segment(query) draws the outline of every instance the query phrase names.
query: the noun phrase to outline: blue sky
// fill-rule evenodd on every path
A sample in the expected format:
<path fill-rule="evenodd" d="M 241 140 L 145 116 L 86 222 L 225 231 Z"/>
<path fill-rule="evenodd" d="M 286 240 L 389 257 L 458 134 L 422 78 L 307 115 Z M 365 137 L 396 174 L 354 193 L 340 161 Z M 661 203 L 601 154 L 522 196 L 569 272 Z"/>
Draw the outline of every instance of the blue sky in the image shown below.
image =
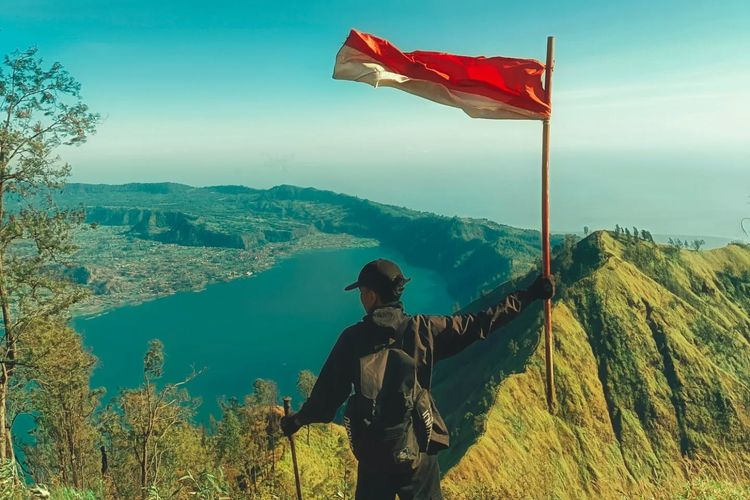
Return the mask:
<path fill-rule="evenodd" d="M 525 227 L 539 227 L 539 122 L 471 120 L 461 112 L 403 93 L 330 79 L 335 54 L 352 26 L 388 39 L 404 50 L 438 50 L 465 54 L 544 58 L 546 35 L 557 36 L 552 132 L 552 227 L 557 230 L 635 225 L 660 233 L 713 235 L 741 239 L 740 218 L 750 215 L 750 135 L 746 120 L 750 112 L 750 7 L 743 1 L 712 2 L 537 2 L 533 9 L 518 2 L 372 2 L 82 1 L 0 0 L 0 53 L 35 45 L 47 61 L 59 60 L 82 83 L 84 99 L 104 117 L 97 134 L 85 146 L 60 152 L 73 166 L 73 180 L 85 182 L 177 181 L 196 185 L 235 183 L 266 187 L 281 183 L 316 186 L 439 213 L 477 216 Z"/>

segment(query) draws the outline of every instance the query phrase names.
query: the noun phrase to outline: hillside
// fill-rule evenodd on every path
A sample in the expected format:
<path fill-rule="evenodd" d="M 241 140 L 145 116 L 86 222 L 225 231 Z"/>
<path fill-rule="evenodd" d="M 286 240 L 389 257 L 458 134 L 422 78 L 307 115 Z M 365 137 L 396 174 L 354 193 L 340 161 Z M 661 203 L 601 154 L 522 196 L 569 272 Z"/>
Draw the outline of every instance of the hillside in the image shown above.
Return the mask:
<path fill-rule="evenodd" d="M 539 340 L 541 313 L 538 306 L 526 312 L 504 332 L 440 365 L 434 387 L 437 399 L 454 432 L 454 447 L 443 455 L 444 487 L 451 498 L 593 498 L 647 495 L 672 495 L 687 488 L 686 481 L 699 477 L 736 484 L 750 481 L 750 335 L 750 249 L 736 244 L 705 252 L 679 250 L 598 232 L 558 253 L 552 269 L 562 277 L 554 311 L 555 356 L 558 406 L 554 417 L 546 411 L 543 376 L 544 352 Z M 520 284 L 509 283 L 469 307 L 479 309 Z"/>
<path fill-rule="evenodd" d="M 256 205 L 271 210 L 282 210 L 285 215 L 298 219 L 311 221 L 320 232 L 345 233 L 376 240 L 399 251 L 409 262 L 438 271 L 446 280 L 448 291 L 463 304 L 477 295 L 477 291 L 491 288 L 515 275 L 523 273 L 529 269 L 539 253 L 539 235 L 537 231 L 516 228 L 483 219 L 447 217 L 374 202 L 350 196 L 308 188 L 289 186 L 279 186 L 269 190 Z M 333 208 L 322 217 L 307 213 L 304 202 L 320 204 Z M 553 236 L 553 245 L 561 241 L 561 236 Z"/>
<path fill-rule="evenodd" d="M 483 219 L 449 217 L 392 206 L 333 192 L 290 186 L 279 186 L 266 190 L 237 186 L 194 187 L 175 183 L 113 185 L 67 184 L 62 192 L 54 193 L 56 202 L 65 207 L 84 209 L 87 223 L 97 226 L 95 230 L 80 231 L 77 242 L 82 250 L 75 256 L 76 273 L 96 294 L 92 301 L 93 309 L 134 302 L 182 290 L 199 289 L 208 284 L 264 271 L 279 259 L 303 250 L 381 244 L 397 251 L 410 263 L 436 271 L 444 278 L 449 293 L 459 303 L 469 303 L 482 290 L 490 290 L 510 277 L 527 272 L 538 254 L 539 235 L 537 231 L 514 228 Z M 162 278 L 157 282 L 151 278 L 157 274 Z M 559 243 L 561 237 L 553 237 L 553 243 Z"/>

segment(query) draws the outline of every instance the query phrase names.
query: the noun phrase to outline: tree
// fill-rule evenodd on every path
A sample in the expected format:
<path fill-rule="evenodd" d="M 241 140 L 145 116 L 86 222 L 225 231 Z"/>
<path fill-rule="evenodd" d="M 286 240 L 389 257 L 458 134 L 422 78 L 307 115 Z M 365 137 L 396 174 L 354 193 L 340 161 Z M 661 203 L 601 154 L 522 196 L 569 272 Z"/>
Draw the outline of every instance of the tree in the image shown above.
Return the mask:
<path fill-rule="evenodd" d="M 239 417 L 239 405 L 236 400 L 223 401 L 219 404 L 222 410 L 222 417 L 217 426 L 215 450 L 218 463 L 225 462 L 231 464 L 238 464 L 242 463 L 243 456 L 242 441 L 242 427 Z"/>
<path fill-rule="evenodd" d="M 618 237 L 621 232 L 621 227 L 618 225 L 620 224 L 616 224 L 615 228 L 615 232 Z"/>
<path fill-rule="evenodd" d="M 260 406 L 272 406 L 277 404 L 278 398 L 278 389 L 276 384 L 273 380 L 261 379 L 260 378 L 255 380 L 253 387 L 253 393 L 248 397 L 251 403 Z"/>
<path fill-rule="evenodd" d="M 306 401 L 310 397 L 313 388 L 318 378 L 309 370 L 303 370 L 299 372 L 297 383 L 297 389 L 303 401 Z M 309 444 L 310 428 L 308 424 L 307 429 L 307 444 Z"/>
<path fill-rule="evenodd" d="M 633 226 L 633 240 L 636 241 L 639 239 L 640 232 L 639 231 L 637 228 L 638 227 Z"/>
<path fill-rule="evenodd" d="M 303 370 L 299 372 L 297 382 L 297 388 L 299 393 L 303 400 L 307 400 L 310 396 L 313 388 L 318 378 L 309 370 Z"/>
<path fill-rule="evenodd" d="M 0 459 L 14 458 L 8 409 L 12 401 L 11 381 L 17 366 L 32 361 L 19 358 L 19 343 L 35 322 L 48 322 L 60 319 L 71 305 L 82 298 L 83 294 L 63 278 L 59 267 L 74 248 L 71 241 L 71 226 L 81 220 L 81 212 L 58 209 L 51 200 L 50 191 L 62 186 L 71 168 L 53 153 L 61 145 L 81 145 L 95 129 L 99 116 L 90 112 L 80 97 L 80 86 L 58 62 L 46 67 L 34 48 L 6 56 L 0 68 L 0 312 L 2 319 L 0 346 Z"/>
<path fill-rule="evenodd" d="M 255 404 L 256 398 L 252 395 L 245 398 L 245 403 L 241 404 L 235 399 L 222 403 L 222 417 L 218 425 L 215 448 L 217 465 L 225 469 L 242 496 L 246 497 L 249 493 L 262 497 L 263 492 L 274 483 L 275 448 L 269 446 L 268 425 L 268 407 Z"/>
<path fill-rule="evenodd" d="M 90 376 L 97 359 L 83 347 L 81 337 L 75 331 L 63 324 L 36 324 L 34 334 L 26 338 L 35 340 L 24 344 L 29 358 L 35 359 L 36 367 L 19 366 L 17 378 L 26 382 L 21 394 L 28 397 L 35 423 L 32 433 L 34 443 L 23 446 L 29 470 L 36 482 L 49 484 L 60 483 L 79 488 L 91 488 L 97 485 L 101 466 L 101 460 L 98 452 L 99 440 L 94 413 L 103 390 L 90 390 Z"/>
<path fill-rule="evenodd" d="M 228 478 L 235 484 L 242 498 L 267 498 L 277 494 L 280 477 L 276 469 L 277 455 L 282 451 L 278 446 L 280 434 L 278 426 L 277 386 L 272 380 L 257 379 L 253 385 L 253 392 L 245 398 L 242 404 L 235 399 L 221 402 L 222 420 L 218 423 L 215 452 L 216 465 L 226 470 Z"/>
<path fill-rule="evenodd" d="M 705 240 L 699 239 L 701 240 L 697 239 L 693 241 L 693 246 L 694 250 L 699 251 L 700 251 L 701 247 L 705 244 Z"/>
<path fill-rule="evenodd" d="M 193 429 L 189 422 L 197 404 L 182 387 L 197 375 L 195 371 L 182 381 L 164 385 L 160 390 L 155 383 L 163 374 L 164 355 L 162 342 L 158 340 L 151 340 L 144 358 L 143 384 L 140 388 L 124 390 L 116 400 L 119 410 L 113 413 L 119 417 L 119 424 L 109 432 L 113 448 L 123 448 L 132 452 L 138 467 L 138 487 L 141 498 L 146 498 L 148 491 L 158 488 L 158 481 L 162 476 L 170 477 L 175 474 L 161 474 L 163 464 L 174 461 L 175 450 L 179 442 L 186 440 Z M 119 441 L 121 446 L 114 446 Z"/>
<path fill-rule="evenodd" d="M 584 235 L 588 235 L 589 233 L 589 228 L 588 226 L 584 226 Z"/>

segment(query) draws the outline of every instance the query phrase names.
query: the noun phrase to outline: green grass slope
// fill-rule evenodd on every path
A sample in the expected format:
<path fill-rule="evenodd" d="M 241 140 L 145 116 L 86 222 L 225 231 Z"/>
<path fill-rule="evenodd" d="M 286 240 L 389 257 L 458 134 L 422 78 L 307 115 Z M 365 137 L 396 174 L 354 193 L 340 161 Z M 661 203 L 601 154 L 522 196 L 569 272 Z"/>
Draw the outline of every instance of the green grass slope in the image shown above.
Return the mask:
<path fill-rule="evenodd" d="M 311 426 L 308 441 L 308 432 L 306 427 L 295 435 L 295 444 L 302 488 L 303 498 L 315 499 L 320 498 L 353 498 L 357 475 L 355 458 L 350 450 L 347 436 L 343 427 L 335 424 L 316 424 Z M 295 484 L 291 452 L 285 449 L 279 467 L 283 482 L 278 493 L 280 498 L 294 498 L 296 494 L 294 488 Z M 287 448 L 286 441 L 283 446 Z"/>
<path fill-rule="evenodd" d="M 547 413 L 544 394 L 544 348 L 540 345 L 541 311 L 533 307 L 503 331 L 439 366 L 435 382 L 436 398 L 454 431 L 454 447 L 443 455 L 444 488 L 449 498 L 574 498 L 671 497 L 720 494 L 719 498 L 739 498 L 750 493 L 750 274 L 750 249 L 737 244 L 705 252 L 680 250 L 599 232 L 559 252 L 552 267 L 560 277 L 559 292 L 554 305 L 555 369 L 558 405 L 555 415 Z M 471 306 L 476 310 L 522 283 L 510 283 Z"/>

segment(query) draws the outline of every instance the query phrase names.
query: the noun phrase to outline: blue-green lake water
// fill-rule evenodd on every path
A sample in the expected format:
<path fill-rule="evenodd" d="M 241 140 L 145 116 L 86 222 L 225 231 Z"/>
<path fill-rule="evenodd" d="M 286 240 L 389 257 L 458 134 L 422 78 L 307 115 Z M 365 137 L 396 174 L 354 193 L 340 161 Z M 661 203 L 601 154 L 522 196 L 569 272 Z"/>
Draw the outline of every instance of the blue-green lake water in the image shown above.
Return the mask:
<path fill-rule="evenodd" d="M 406 276 L 412 278 L 403 296 L 406 312 L 441 314 L 449 313 L 453 302 L 441 277 L 435 272 L 406 264 L 399 255 L 384 247 L 308 251 L 279 262 L 272 268 L 253 277 L 211 285 L 199 292 L 184 292 L 138 305 L 118 308 L 96 317 L 74 319 L 73 324 L 100 362 L 92 377 L 92 387 L 106 387 L 108 399 L 122 388 L 135 387 L 142 383 L 143 357 L 150 339 L 162 339 L 165 351 L 165 382 L 176 382 L 188 375 L 193 367 L 205 370 L 186 386 L 192 395 L 201 397 L 203 402 L 198 412 L 198 420 L 205 421 L 210 413 L 218 416 L 217 399 L 222 396 L 241 398 L 250 392 L 256 378 L 272 379 L 278 383 L 280 395 L 290 394 L 299 403 L 295 387 L 298 371 L 307 368 L 317 374 L 330 349 L 344 328 L 360 320 L 364 313 L 356 291 L 344 292 L 342 288 L 355 280 L 362 265 L 379 257 L 389 258 L 399 263 Z"/>

